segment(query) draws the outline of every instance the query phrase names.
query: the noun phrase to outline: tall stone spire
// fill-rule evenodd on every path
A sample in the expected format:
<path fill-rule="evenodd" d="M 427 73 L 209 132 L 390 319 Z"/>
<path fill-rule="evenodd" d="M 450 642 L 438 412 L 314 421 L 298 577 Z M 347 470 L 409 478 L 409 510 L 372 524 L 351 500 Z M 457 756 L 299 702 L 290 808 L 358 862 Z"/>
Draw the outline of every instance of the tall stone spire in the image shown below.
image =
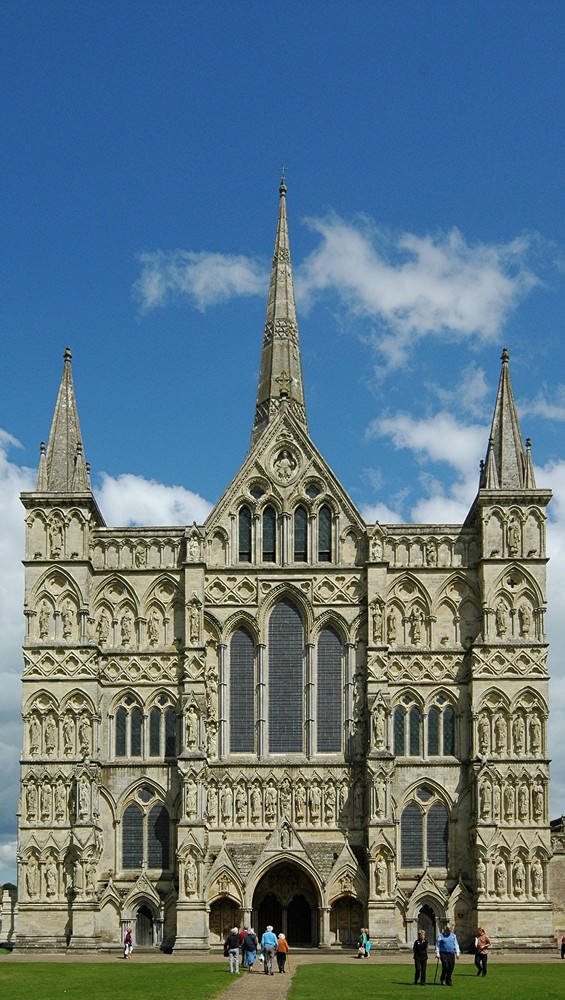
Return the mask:
<path fill-rule="evenodd" d="M 71 362 L 71 350 L 67 347 L 65 351 L 63 373 L 56 404 L 47 448 L 42 444 L 36 491 L 41 492 L 66 493 L 82 493 L 90 491 L 88 468 L 83 455 L 81 435 L 72 377 Z"/>
<path fill-rule="evenodd" d="M 307 430 L 300 352 L 286 212 L 286 182 L 283 174 L 279 189 L 280 196 L 278 221 L 266 314 L 252 444 L 259 438 L 272 417 L 276 415 L 286 399 L 291 413 Z"/>
<path fill-rule="evenodd" d="M 510 380 L 508 351 L 505 347 L 501 357 L 502 365 L 489 442 L 481 483 L 481 488 L 508 490 L 536 488 L 530 452 L 530 443 L 529 438 L 525 449 L 520 429 L 517 411 Z"/>

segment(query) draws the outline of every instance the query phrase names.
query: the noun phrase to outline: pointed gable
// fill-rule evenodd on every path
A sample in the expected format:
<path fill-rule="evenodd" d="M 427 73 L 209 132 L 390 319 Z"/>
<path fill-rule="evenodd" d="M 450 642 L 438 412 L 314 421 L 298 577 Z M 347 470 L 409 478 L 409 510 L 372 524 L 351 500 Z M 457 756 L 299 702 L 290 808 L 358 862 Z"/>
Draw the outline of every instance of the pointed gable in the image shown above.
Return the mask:
<path fill-rule="evenodd" d="M 509 353 L 505 347 L 501 357 L 502 365 L 489 442 L 481 487 L 488 489 L 511 490 L 529 488 L 536 489 L 528 443 L 527 453 L 524 446 L 519 424 L 517 410 L 512 390 L 509 369 Z"/>
<path fill-rule="evenodd" d="M 72 493 L 82 493 L 90 490 L 88 469 L 83 456 L 81 434 L 72 376 L 71 361 L 71 351 L 67 346 L 64 356 L 64 369 L 57 399 L 47 449 L 43 444 L 36 490 L 43 492 Z"/>

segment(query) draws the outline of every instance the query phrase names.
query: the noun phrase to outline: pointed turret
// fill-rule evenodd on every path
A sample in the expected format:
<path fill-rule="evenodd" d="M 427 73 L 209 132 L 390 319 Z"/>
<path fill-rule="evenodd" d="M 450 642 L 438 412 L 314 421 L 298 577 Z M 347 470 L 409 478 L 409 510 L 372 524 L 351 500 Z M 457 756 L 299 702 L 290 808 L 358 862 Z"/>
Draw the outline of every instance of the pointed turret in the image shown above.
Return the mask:
<path fill-rule="evenodd" d="M 283 174 L 279 190 L 280 197 L 278 221 L 267 306 L 252 444 L 259 438 L 269 421 L 280 410 L 282 400 L 287 400 L 291 414 L 307 429 L 300 352 L 286 212 L 286 182 Z"/>
<path fill-rule="evenodd" d="M 71 351 L 67 346 L 64 356 L 64 367 L 47 447 L 42 442 L 40 463 L 36 487 L 37 492 L 69 493 L 83 493 L 90 490 L 88 468 L 83 456 L 81 435 L 72 377 L 71 362 Z"/>
<path fill-rule="evenodd" d="M 536 489 L 529 446 L 525 449 L 520 429 L 517 411 L 511 385 L 509 370 L 509 353 L 505 347 L 501 357 L 502 365 L 486 459 L 481 480 L 481 487 L 488 490 L 499 489 L 504 490 L 527 489 Z"/>

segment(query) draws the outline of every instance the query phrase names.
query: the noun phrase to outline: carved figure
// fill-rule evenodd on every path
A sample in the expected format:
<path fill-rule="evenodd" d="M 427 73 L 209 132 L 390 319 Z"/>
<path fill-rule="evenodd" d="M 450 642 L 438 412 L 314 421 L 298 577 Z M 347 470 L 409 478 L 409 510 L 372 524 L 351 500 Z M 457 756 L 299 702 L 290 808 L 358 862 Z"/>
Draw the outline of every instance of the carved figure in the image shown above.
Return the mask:
<path fill-rule="evenodd" d="M 158 641 L 161 623 L 160 617 L 155 607 L 153 607 L 149 614 L 147 625 L 148 638 L 151 645 L 156 645 Z"/>
<path fill-rule="evenodd" d="M 501 793 L 500 786 L 496 781 L 493 785 L 493 819 L 498 820 L 500 816 L 501 800 Z"/>
<path fill-rule="evenodd" d="M 396 641 L 397 633 L 397 626 L 396 613 L 394 609 L 395 608 L 391 608 L 388 614 L 387 619 L 387 638 L 389 645 Z"/>
<path fill-rule="evenodd" d="M 512 821 L 514 817 L 515 803 L 515 791 L 513 785 L 507 784 L 504 789 L 503 797 L 504 819 L 507 821 Z"/>
<path fill-rule="evenodd" d="M 243 786 L 238 786 L 236 790 L 235 808 L 236 810 L 236 820 L 238 824 L 243 825 L 247 822 L 247 797 L 245 789 Z"/>
<path fill-rule="evenodd" d="M 58 877 L 57 868 L 52 858 L 50 858 L 46 866 L 45 871 L 46 894 L 48 897 L 52 897 L 56 894 Z"/>
<path fill-rule="evenodd" d="M 230 785 L 226 785 L 222 788 L 221 799 L 221 808 L 222 820 L 225 825 L 231 824 L 232 820 L 233 800 L 233 793 Z"/>
<path fill-rule="evenodd" d="M 36 896 L 37 892 L 38 874 L 38 867 L 34 856 L 31 854 L 26 866 L 26 884 L 28 897 L 32 898 Z"/>
<path fill-rule="evenodd" d="M 502 754 L 506 749 L 507 729 L 505 720 L 501 715 L 497 715 L 494 724 L 495 746 L 496 753 Z"/>
<path fill-rule="evenodd" d="M 49 528 L 50 550 L 51 556 L 55 558 L 59 557 L 61 553 L 63 545 L 63 534 L 60 522 L 57 520 L 53 520 Z"/>
<path fill-rule="evenodd" d="M 295 791 L 295 811 L 296 821 L 299 823 L 303 823 L 305 819 L 306 794 L 303 784 L 297 784 Z"/>
<path fill-rule="evenodd" d="M 64 639 L 67 639 L 71 637 L 73 632 L 74 618 L 73 608 L 71 603 L 68 599 L 61 613 L 62 633 Z"/>
<path fill-rule="evenodd" d="M 57 729 L 55 721 L 52 715 L 48 715 L 45 724 L 45 748 L 47 753 L 51 754 L 55 752 L 57 739 Z"/>
<path fill-rule="evenodd" d="M 377 895 L 383 895 L 387 890 L 387 864 L 383 857 L 379 855 L 376 862 L 375 871 L 375 887 Z"/>
<path fill-rule="evenodd" d="M 412 611 L 411 620 L 411 636 L 413 644 L 420 644 L 422 637 L 422 628 L 424 621 L 424 616 L 422 610 L 417 607 Z"/>
<path fill-rule="evenodd" d="M 383 552 L 382 540 L 379 534 L 374 533 L 371 539 L 371 557 L 372 561 L 381 561 Z"/>
<path fill-rule="evenodd" d="M 103 608 L 100 614 L 96 630 L 98 634 L 98 639 L 101 644 L 106 642 L 108 639 L 110 631 L 111 621 L 107 611 Z"/>
<path fill-rule="evenodd" d="M 197 889 L 197 868 L 194 860 L 190 852 L 186 857 L 185 863 L 184 880 L 185 894 L 188 896 L 194 895 Z"/>
<path fill-rule="evenodd" d="M 479 790 L 479 800 L 480 818 L 486 820 L 490 818 L 492 807 L 492 789 L 490 783 L 487 781 L 483 781 Z"/>
<path fill-rule="evenodd" d="M 85 776 L 83 774 L 78 783 L 77 795 L 78 803 L 78 818 L 83 819 L 89 815 L 89 784 Z"/>
<path fill-rule="evenodd" d="M 332 824 L 335 818 L 336 796 L 336 792 L 333 784 L 330 781 L 326 786 L 324 800 L 324 816 L 326 824 Z"/>
<path fill-rule="evenodd" d="M 507 633 L 508 618 L 508 614 L 506 606 L 504 602 L 500 600 L 496 608 L 495 615 L 495 619 L 497 634 L 499 637 L 503 637 Z"/>
<path fill-rule="evenodd" d="M 524 821 L 529 818 L 529 799 L 528 788 L 523 782 L 518 789 L 518 816 L 519 820 Z"/>
<path fill-rule="evenodd" d="M 35 783 L 29 783 L 26 788 L 26 811 L 28 820 L 35 819 L 37 812 L 37 789 Z"/>
<path fill-rule="evenodd" d="M 55 815 L 56 819 L 61 820 L 65 818 L 66 810 L 66 789 L 62 780 L 60 779 L 55 787 Z"/>
<path fill-rule="evenodd" d="M 200 556 L 200 544 L 197 535 L 192 535 L 189 540 L 188 547 L 188 556 L 190 562 L 195 562 L 199 560 Z"/>
<path fill-rule="evenodd" d="M 87 862 L 86 871 L 86 884 L 85 886 L 87 894 L 93 895 L 95 892 L 96 863 L 93 859 Z"/>
<path fill-rule="evenodd" d="M 355 787 L 354 794 L 354 815 L 355 819 L 358 823 L 362 823 L 365 815 L 365 790 L 362 782 L 358 782 Z"/>
<path fill-rule="evenodd" d="M 379 644 L 382 640 L 382 630 L 383 622 L 382 609 L 380 604 L 377 600 L 373 606 L 372 622 L 373 628 L 373 641 Z"/>
<path fill-rule="evenodd" d="M 192 781 L 188 781 L 186 789 L 186 811 L 188 818 L 195 818 L 197 811 L 197 785 Z"/>
<path fill-rule="evenodd" d="M 514 555 L 519 552 L 520 538 L 520 533 L 518 525 L 515 519 L 513 519 L 508 523 L 507 530 L 507 542 L 509 554 Z"/>
<path fill-rule="evenodd" d="M 540 720 L 537 714 L 533 714 L 531 718 L 529 727 L 530 733 L 530 749 L 533 753 L 537 753 L 541 751 L 542 733 L 542 729 Z"/>
<path fill-rule="evenodd" d="M 38 618 L 39 630 L 39 638 L 46 638 L 49 634 L 51 619 L 51 612 L 45 599 L 42 603 Z"/>
<path fill-rule="evenodd" d="M 309 796 L 309 805 L 310 819 L 313 824 L 317 824 L 320 817 L 321 793 L 319 788 L 315 783 L 310 787 Z"/>
<path fill-rule="evenodd" d="M 126 645 L 130 643 L 132 639 L 134 621 L 132 613 L 128 610 L 123 615 L 121 619 L 121 633 L 122 645 Z"/>
<path fill-rule="evenodd" d="M 533 896 L 539 896 L 543 894 L 543 869 L 539 859 L 536 857 L 531 867 L 531 887 Z"/>
<path fill-rule="evenodd" d="M 540 820 L 543 818 L 544 808 L 544 797 L 542 788 L 539 784 L 535 784 L 532 793 L 532 806 L 533 816 L 535 820 Z"/>
<path fill-rule="evenodd" d="M 525 867 L 520 857 L 516 862 L 513 869 L 513 887 L 515 895 L 522 895 L 525 890 Z"/>
<path fill-rule="evenodd" d="M 209 757 L 215 757 L 217 753 L 217 726 L 214 722 L 210 722 L 208 726 L 207 735 L 207 752 Z"/>
<path fill-rule="evenodd" d="M 267 788 L 265 795 L 265 821 L 272 824 L 276 818 L 276 789 L 270 785 Z"/>
<path fill-rule="evenodd" d="M 186 725 L 186 745 L 188 749 L 193 749 L 197 748 L 199 735 L 199 714 L 194 704 L 191 703 L 187 712 Z"/>
<path fill-rule="evenodd" d="M 291 786 L 289 780 L 285 779 L 282 784 L 280 790 L 279 797 L 281 816 L 291 819 L 292 795 Z"/>
<path fill-rule="evenodd" d="M 296 467 L 296 463 L 288 450 L 283 449 L 276 458 L 274 464 L 274 468 L 280 480 L 286 482 L 290 479 Z"/>
<path fill-rule="evenodd" d="M 434 541 L 428 541 L 426 545 L 426 559 L 428 566 L 436 566 L 437 562 L 437 551 Z"/>
<path fill-rule="evenodd" d="M 147 553 L 145 547 L 142 545 L 137 545 L 135 549 L 134 556 L 134 560 L 136 568 L 145 568 L 147 561 Z"/>
<path fill-rule="evenodd" d="M 42 821 L 46 822 L 50 819 L 51 811 L 51 786 L 47 781 L 43 781 L 39 788 L 39 798 L 40 814 Z"/>
<path fill-rule="evenodd" d="M 518 615 L 520 634 L 523 637 L 528 637 L 530 634 L 532 622 L 532 618 L 530 610 L 527 604 L 524 603 L 519 606 Z"/>
<path fill-rule="evenodd" d="M 41 727 L 38 718 L 33 714 L 30 719 L 29 728 L 29 744 L 30 754 L 33 755 L 39 753 L 41 736 Z"/>
<path fill-rule="evenodd" d="M 525 749 L 525 725 L 524 720 L 521 714 L 517 714 L 514 719 L 512 726 L 514 749 L 515 753 L 519 754 L 523 754 Z"/>
<path fill-rule="evenodd" d="M 479 717 L 477 732 L 478 732 L 478 743 L 479 753 L 483 754 L 487 754 L 490 748 L 490 727 L 488 717 L 484 714 Z"/>
<path fill-rule="evenodd" d="M 74 752 L 75 734 L 75 723 L 71 716 L 67 714 L 64 718 L 62 726 L 62 730 L 64 754 L 68 756 Z"/>
<path fill-rule="evenodd" d="M 507 872 L 506 865 L 501 858 L 496 865 L 494 871 L 495 892 L 499 896 L 506 894 L 507 888 Z"/>
<path fill-rule="evenodd" d="M 193 602 L 190 607 L 189 616 L 189 634 L 191 643 L 195 644 L 199 642 L 200 634 L 200 609 L 197 602 Z"/>
<path fill-rule="evenodd" d="M 217 818 L 218 800 L 218 794 L 215 786 L 211 785 L 208 789 L 207 794 L 207 807 L 206 812 L 207 818 L 211 823 L 215 823 Z"/>
<path fill-rule="evenodd" d="M 290 831 L 288 827 L 284 826 L 281 830 L 280 839 L 280 845 L 282 850 L 288 850 L 291 845 L 291 840 Z"/>
<path fill-rule="evenodd" d="M 82 714 L 78 728 L 80 752 L 85 756 L 89 756 L 91 749 L 91 730 L 90 723 L 86 716 Z"/>
<path fill-rule="evenodd" d="M 377 818 L 382 818 L 386 812 L 386 786 L 385 782 L 381 777 L 375 781 L 375 812 Z"/>
<path fill-rule="evenodd" d="M 376 749 L 385 749 L 385 722 L 382 707 L 378 706 L 373 710 L 373 736 Z"/>
<path fill-rule="evenodd" d="M 258 824 L 261 819 L 261 793 L 257 785 L 254 785 L 251 794 L 251 820 L 254 825 Z"/>
<path fill-rule="evenodd" d="M 486 867 L 482 858 L 479 858 L 476 868 L 476 886 L 478 891 L 484 891 L 486 888 Z"/>

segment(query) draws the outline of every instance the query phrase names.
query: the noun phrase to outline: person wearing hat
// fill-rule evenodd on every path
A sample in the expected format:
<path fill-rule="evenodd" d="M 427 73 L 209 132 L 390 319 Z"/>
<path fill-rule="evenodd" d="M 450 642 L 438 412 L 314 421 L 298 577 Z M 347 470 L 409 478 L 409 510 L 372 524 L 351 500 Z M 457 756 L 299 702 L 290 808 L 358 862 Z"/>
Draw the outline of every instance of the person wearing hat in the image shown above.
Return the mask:
<path fill-rule="evenodd" d="M 460 950 L 456 935 L 448 924 L 441 933 L 436 941 L 435 956 L 440 959 L 442 967 L 442 971 L 440 979 L 440 985 L 452 986 L 452 975 L 456 959 L 458 959 L 460 954 Z"/>

